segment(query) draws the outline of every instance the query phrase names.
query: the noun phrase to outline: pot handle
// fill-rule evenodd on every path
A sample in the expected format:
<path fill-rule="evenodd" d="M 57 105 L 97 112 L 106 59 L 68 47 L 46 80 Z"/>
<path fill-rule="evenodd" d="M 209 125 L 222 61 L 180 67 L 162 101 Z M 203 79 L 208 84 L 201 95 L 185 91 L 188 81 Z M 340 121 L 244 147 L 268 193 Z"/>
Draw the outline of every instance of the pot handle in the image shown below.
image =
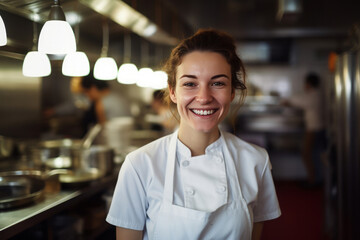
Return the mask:
<path fill-rule="evenodd" d="M 73 171 L 65 169 L 55 169 L 48 171 L 44 173 L 43 177 L 48 178 L 55 175 L 66 174 L 73 174 Z"/>

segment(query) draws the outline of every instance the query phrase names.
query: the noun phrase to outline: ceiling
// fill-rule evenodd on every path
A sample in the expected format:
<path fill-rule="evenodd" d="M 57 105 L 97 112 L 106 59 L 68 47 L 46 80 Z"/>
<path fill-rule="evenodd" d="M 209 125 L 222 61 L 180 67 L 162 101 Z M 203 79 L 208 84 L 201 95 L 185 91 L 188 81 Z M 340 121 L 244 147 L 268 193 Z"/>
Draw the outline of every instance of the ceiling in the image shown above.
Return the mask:
<path fill-rule="evenodd" d="M 161 6 L 165 6 L 162 13 L 163 25 L 171 21 L 174 15 L 178 16 L 183 25 L 188 26 L 189 32 L 180 27 L 180 33 L 173 37 L 179 38 L 179 35 L 186 36 L 200 28 L 206 28 L 210 27 L 225 30 L 239 40 L 317 37 L 328 38 L 346 38 L 354 23 L 360 23 L 360 0 L 288 0 L 300 2 L 301 10 L 298 14 L 284 14 L 279 17 L 279 1 L 289 1 L 287 0 L 124 0 L 127 4 L 133 7 L 146 16 L 149 8 L 155 8 L 155 14 L 148 16 L 151 21 L 157 22 L 156 9 L 160 2 Z M 92 36 L 101 39 L 101 26 L 104 19 L 111 18 L 110 12 L 115 10 L 104 5 L 104 11 L 100 12 L 93 7 L 110 2 L 122 2 L 118 0 L 62 0 L 60 2 L 67 16 L 73 12 L 77 13 L 81 31 L 87 36 Z M 53 0 L 0 0 L 0 10 L 7 11 L 41 23 L 47 19 Z M 128 31 L 125 27 L 121 26 L 114 21 L 109 21 L 111 34 Z M 176 30 L 168 28 L 154 40 L 161 42 L 161 38 L 171 37 Z M 166 15 L 167 9 L 172 12 Z M 94 6 L 88 5 L 90 1 Z"/>
<path fill-rule="evenodd" d="M 355 22 L 360 23 L 360 0 L 294 0 L 300 3 L 302 10 L 297 14 L 283 14 L 281 18 L 277 18 L 279 7 L 279 0 L 220 0 L 164 0 L 167 4 L 180 13 L 184 20 L 193 27 L 193 29 L 212 27 L 224 30 L 228 32 L 238 39 L 291 38 L 314 37 L 342 37 L 347 35 L 349 30 Z"/>

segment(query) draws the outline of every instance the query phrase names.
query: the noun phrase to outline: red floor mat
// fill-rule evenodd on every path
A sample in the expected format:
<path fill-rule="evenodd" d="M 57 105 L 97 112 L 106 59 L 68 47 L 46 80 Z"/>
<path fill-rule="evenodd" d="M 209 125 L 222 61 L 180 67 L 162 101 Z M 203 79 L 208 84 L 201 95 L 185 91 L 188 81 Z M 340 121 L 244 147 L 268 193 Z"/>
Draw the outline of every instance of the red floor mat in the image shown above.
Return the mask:
<path fill-rule="evenodd" d="M 266 222 L 263 229 L 262 240 L 322 240 L 326 239 L 323 233 L 323 208 L 324 204 L 323 196 L 323 192 L 321 188 L 313 189 L 308 189 L 303 187 L 297 182 L 277 182 L 275 183 L 282 214 L 278 219 Z"/>

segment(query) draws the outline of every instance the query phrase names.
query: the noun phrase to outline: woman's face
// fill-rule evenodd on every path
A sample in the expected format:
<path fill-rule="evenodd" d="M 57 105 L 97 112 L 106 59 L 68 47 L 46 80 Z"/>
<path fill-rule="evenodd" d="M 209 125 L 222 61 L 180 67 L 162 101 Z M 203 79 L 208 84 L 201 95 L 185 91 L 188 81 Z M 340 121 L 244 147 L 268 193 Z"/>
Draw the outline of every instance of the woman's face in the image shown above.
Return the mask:
<path fill-rule="evenodd" d="M 231 86 L 231 68 L 224 57 L 218 53 L 207 51 L 195 51 L 184 55 L 182 62 L 177 68 L 176 77 L 176 85 L 175 89 L 170 89 L 170 97 L 173 102 L 177 104 L 177 108 L 180 116 L 180 129 L 191 131 L 200 131 L 206 133 L 218 132 L 218 125 L 225 117 L 228 112 L 230 104 L 234 97 L 234 93 Z"/>

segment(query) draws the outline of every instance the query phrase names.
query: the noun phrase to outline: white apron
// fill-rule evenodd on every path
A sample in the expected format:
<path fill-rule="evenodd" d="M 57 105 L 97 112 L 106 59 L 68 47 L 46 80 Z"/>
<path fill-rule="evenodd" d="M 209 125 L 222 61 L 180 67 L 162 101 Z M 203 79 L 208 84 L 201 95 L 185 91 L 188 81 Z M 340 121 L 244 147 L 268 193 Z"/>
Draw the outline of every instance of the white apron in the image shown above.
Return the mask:
<path fill-rule="evenodd" d="M 174 175 L 176 156 L 176 149 L 177 133 L 174 133 L 171 139 L 168 154 L 163 195 L 163 199 L 158 216 L 156 220 L 153 235 L 148 238 L 158 240 L 172 240 L 176 239 L 183 240 L 199 239 L 240 240 L 247 240 L 251 239 L 252 225 L 252 218 L 245 201 L 243 198 L 234 163 L 232 159 L 225 159 L 226 171 L 228 177 L 230 196 L 227 204 L 224 205 L 213 212 L 205 212 L 174 205 L 173 204 L 173 197 Z M 228 151 L 226 144 L 223 151 Z M 229 154 L 224 155 L 232 156 Z"/>

